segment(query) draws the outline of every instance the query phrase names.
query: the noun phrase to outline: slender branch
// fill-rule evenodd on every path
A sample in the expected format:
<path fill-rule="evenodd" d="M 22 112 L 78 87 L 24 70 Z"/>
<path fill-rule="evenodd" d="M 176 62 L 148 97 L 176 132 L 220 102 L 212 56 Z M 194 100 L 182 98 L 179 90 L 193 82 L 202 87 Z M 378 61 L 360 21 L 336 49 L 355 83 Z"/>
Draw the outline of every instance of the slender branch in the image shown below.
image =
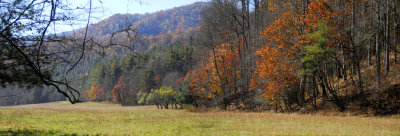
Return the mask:
<path fill-rule="evenodd" d="M 72 104 L 79 102 L 80 102 L 78 98 L 77 100 L 74 96 L 74 99 L 73 99 L 65 92 L 61 90 L 59 86 L 53 83 L 55 81 L 53 81 L 49 79 L 45 79 L 45 75 L 44 75 L 36 68 L 34 64 L 24 52 L 9 38 L 1 33 L 0 34 L 0 35 L 8 41 L 12 47 L 14 47 L 23 57 L 27 62 L 29 67 L 32 68 L 35 73 L 44 84 L 47 85 L 55 87 L 59 93 L 63 94 Z M 69 87 L 69 86 L 70 85 L 66 86 Z"/>
<path fill-rule="evenodd" d="M 19 15 L 15 20 L 6 27 L 0 32 L 3 33 L 5 31 L 14 24 L 18 21 L 20 20 L 20 19 L 25 13 L 30 7 L 31 9 L 31 7 L 34 3 L 36 0 L 32 0 L 32 1 Z"/>
<path fill-rule="evenodd" d="M 88 32 L 90 22 L 91 14 L 92 4 L 92 0 L 90 0 L 89 11 L 89 13 L 86 26 L 85 33 L 82 45 L 82 52 L 79 59 L 78 60 L 66 73 L 64 77 L 65 83 L 68 84 L 67 75 L 68 77 L 69 72 L 73 70 L 82 59 L 85 53 L 86 40 Z M 75 96 L 73 94 L 71 90 L 72 90 L 77 93 L 78 93 L 78 98 L 80 95 L 79 91 L 76 90 L 72 88 L 68 88 L 68 90 L 75 99 Z"/>

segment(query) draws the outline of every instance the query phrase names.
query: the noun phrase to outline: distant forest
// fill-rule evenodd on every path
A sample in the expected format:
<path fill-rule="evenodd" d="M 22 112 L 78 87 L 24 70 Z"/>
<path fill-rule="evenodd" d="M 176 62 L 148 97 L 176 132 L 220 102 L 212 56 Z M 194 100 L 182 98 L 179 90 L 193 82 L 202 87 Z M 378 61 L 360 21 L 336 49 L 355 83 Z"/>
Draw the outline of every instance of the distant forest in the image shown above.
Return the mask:
<path fill-rule="evenodd" d="M 257 111 L 272 110 L 278 112 L 351 111 L 356 113 L 379 114 L 391 114 L 400 112 L 400 67 L 398 57 L 400 22 L 400 0 L 369 0 L 365 1 L 347 0 L 336 1 L 330 0 L 226 0 L 213 0 L 209 2 L 198 2 L 193 4 L 149 14 L 116 14 L 98 23 L 89 25 L 88 29 L 83 28 L 70 35 L 81 37 L 92 37 L 90 46 L 82 60 L 65 79 L 70 80 L 69 84 L 77 90 L 80 101 L 104 101 L 118 103 L 124 106 L 137 105 L 155 105 L 159 108 L 179 108 L 190 107 L 194 111 L 203 109 L 216 108 L 227 110 L 240 110 Z M 54 92 L 54 88 L 46 86 L 34 86 L 27 89 L 12 85 L 8 85 L 0 91 L 0 95 L 11 95 L 0 100 L 0 105 L 26 104 L 65 100 L 65 96 Z M 114 33 L 132 27 L 134 35 L 127 38 L 122 34 Z M 104 42 L 115 43 L 113 47 L 96 47 Z M 54 71 L 58 72 L 66 70 L 61 68 Z M 128 50 L 125 45 L 131 45 Z"/>

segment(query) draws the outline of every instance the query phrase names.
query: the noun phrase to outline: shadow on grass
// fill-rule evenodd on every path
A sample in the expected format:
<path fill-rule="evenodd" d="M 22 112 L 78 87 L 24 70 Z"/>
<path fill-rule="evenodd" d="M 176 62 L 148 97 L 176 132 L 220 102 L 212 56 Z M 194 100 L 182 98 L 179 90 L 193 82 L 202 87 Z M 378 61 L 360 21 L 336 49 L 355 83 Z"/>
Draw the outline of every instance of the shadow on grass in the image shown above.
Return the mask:
<path fill-rule="evenodd" d="M 22 129 L 12 130 L 14 129 L 10 129 L 6 130 L 0 130 L 0 135 L 3 136 L 32 136 L 30 135 L 39 136 L 51 136 L 55 135 L 70 136 L 77 136 L 77 134 L 64 134 L 59 131 L 52 130 L 44 131 L 38 130 Z"/>

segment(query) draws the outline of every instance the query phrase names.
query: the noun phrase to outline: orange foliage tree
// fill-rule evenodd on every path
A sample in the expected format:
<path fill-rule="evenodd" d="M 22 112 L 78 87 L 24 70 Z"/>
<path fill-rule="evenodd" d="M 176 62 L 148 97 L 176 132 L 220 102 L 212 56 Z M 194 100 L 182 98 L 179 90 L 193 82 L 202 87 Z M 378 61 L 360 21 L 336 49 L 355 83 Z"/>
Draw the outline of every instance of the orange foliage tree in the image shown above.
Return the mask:
<path fill-rule="evenodd" d="M 89 97 L 91 101 L 99 101 L 104 100 L 104 93 L 103 89 L 99 88 L 99 86 L 97 85 L 92 85 L 89 91 Z"/>
<path fill-rule="evenodd" d="M 233 93 L 235 82 L 235 77 L 239 77 L 239 72 L 236 68 L 238 64 L 237 49 L 235 45 L 224 43 L 226 44 L 221 44 L 217 45 L 215 49 L 210 51 L 210 56 L 206 63 L 201 63 L 201 69 L 195 72 L 193 72 L 190 84 L 190 88 L 199 96 L 203 98 L 214 99 L 220 104 L 229 104 L 227 98 Z"/>
<path fill-rule="evenodd" d="M 275 19 L 275 21 L 265 28 L 265 30 L 260 34 L 268 40 L 262 48 L 258 49 L 256 53 L 260 58 L 256 61 L 257 67 L 254 72 L 251 87 L 253 89 L 257 88 L 262 90 L 264 93 L 264 97 L 272 101 L 272 103 L 277 103 L 287 87 L 296 84 L 298 80 L 297 73 L 301 65 L 300 59 L 303 46 L 310 44 L 310 41 L 306 35 L 313 32 L 313 28 L 318 25 L 319 20 L 322 20 L 331 24 L 330 29 L 335 30 L 334 23 L 336 23 L 333 18 L 338 14 L 326 4 L 326 0 L 313 0 L 308 6 L 306 10 L 299 8 L 288 8 L 280 14 L 280 17 Z M 295 5 L 301 5 L 299 1 L 290 1 L 288 2 L 282 2 L 282 5 L 292 7 Z M 275 6 L 275 3 L 271 4 Z"/>
<path fill-rule="evenodd" d="M 208 88 L 208 73 L 205 68 L 205 64 L 203 63 L 201 63 L 202 68 L 197 71 L 192 72 L 192 74 L 190 77 L 190 89 L 193 96 L 196 96 L 202 98 L 212 98 L 210 97 L 206 97 L 210 94 L 211 94 Z"/>
<path fill-rule="evenodd" d="M 97 92 L 98 85 L 92 85 L 89 91 L 89 97 L 91 101 L 95 100 L 97 96 L 96 90 Z"/>

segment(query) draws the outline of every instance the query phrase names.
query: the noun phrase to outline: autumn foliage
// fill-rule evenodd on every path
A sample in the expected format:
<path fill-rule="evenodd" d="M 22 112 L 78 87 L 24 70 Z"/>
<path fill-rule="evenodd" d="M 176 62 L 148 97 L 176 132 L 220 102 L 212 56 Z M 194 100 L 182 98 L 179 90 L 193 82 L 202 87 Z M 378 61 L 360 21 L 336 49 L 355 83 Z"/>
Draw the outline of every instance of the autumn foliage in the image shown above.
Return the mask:
<path fill-rule="evenodd" d="M 272 100 L 272 102 L 278 102 L 280 97 L 288 87 L 297 83 L 298 81 L 298 69 L 300 69 L 301 65 L 299 58 L 302 52 L 303 47 L 311 42 L 309 38 L 306 35 L 313 32 L 319 21 L 322 20 L 329 23 L 330 29 L 335 30 L 335 25 L 334 27 L 336 12 L 327 6 L 326 0 L 313 0 L 308 6 L 307 10 L 291 8 L 281 13 L 279 18 L 276 18 L 275 21 L 265 28 L 261 35 L 269 40 L 267 41 L 263 47 L 257 50 L 256 55 L 261 57 L 256 61 L 257 67 L 254 73 L 251 87 L 263 90 L 265 98 Z M 282 4 L 289 6 L 293 3 L 289 3 L 284 3 Z"/>
<path fill-rule="evenodd" d="M 117 85 L 113 87 L 112 92 L 113 97 L 115 102 L 122 104 L 122 105 L 126 104 L 127 98 L 129 94 L 129 89 L 128 91 L 127 85 L 124 80 L 124 77 L 120 77 L 120 78 Z"/>
<path fill-rule="evenodd" d="M 147 51 L 128 56 L 123 59 L 116 58 L 108 63 L 101 63 L 94 72 L 90 90 L 84 90 L 84 98 L 101 101 L 103 92 L 97 84 L 101 85 L 105 88 L 108 95 L 107 100 L 125 105 L 129 103 L 136 104 L 155 104 L 159 106 L 166 107 L 171 104 L 188 104 L 197 107 L 210 107 L 217 106 L 222 109 L 260 110 L 293 111 L 315 109 L 330 108 L 335 105 L 342 112 L 353 103 L 362 102 L 363 106 L 367 106 L 368 95 L 375 91 L 372 87 L 364 87 L 372 81 L 366 79 L 376 75 L 365 75 L 375 67 L 377 80 L 385 77 L 380 76 L 382 59 L 388 77 L 397 73 L 389 73 L 389 63 L 396 62 L 389 54 L 395 53 L 398 37 L 396 20 L 400 9 L 391 11 L 399 3 L 394 0 L 382 1 L 360 1 L 346 0 L 342 1 L 324 0 L 274 0 L 266 1 L 262 0 L 246 1 L 217 1 L 212 0 L 202 15 L 202 21 L 199 26 L 199 33 L 184 36 L 190 38 L 173 43 L 171 39 L 179 39 L 179 35 L 161 34 L 161 40 L 171 44 L 161 47 L 154 45 Z M 185 29 L 180 25 L 173 28 L 179 33 Z M 378 58 L 384 50 L 385 58 Z M 156 40 L 158 36 L 150 36 L 152 40 Z M 129 75 L 125 80 L 121 75 Z M 365 62 L 368 57 L 368 67 Z M 377 62 L 371 62 L 373 57 Z"/>
<path fill-rule="evenodd" d="M 86 101 L 88 98 L 88 93 L 87 88 L 84 88 L 82 95 L 84 101 Z"/>
<path fill-rule="evenodd" d="M 235 83 L 235 77 L 238 77 L 239 73 L 236 68 L 238 63 L 237 50 L 236 46 L 232 44 L 218 44 L 214 50 L 210 50 L 209 58 L 206 62 L 201 64 L 201 69 L 195 72 L 193 72 L 190 84 L 191 89 L 195 91 L 193 92 L 198 96 L 209 99 L 221 97 L 234 90 L 233 88 Z"/>
<path fill-rule="evenodd" d="M 99 86 L 97 85 L 92 85 L 89 91 L 89 97 L 91 101 L 96 101 L 103 100 L 104 94 L 104 93 L 103 89 L 99 88 Z"/>

